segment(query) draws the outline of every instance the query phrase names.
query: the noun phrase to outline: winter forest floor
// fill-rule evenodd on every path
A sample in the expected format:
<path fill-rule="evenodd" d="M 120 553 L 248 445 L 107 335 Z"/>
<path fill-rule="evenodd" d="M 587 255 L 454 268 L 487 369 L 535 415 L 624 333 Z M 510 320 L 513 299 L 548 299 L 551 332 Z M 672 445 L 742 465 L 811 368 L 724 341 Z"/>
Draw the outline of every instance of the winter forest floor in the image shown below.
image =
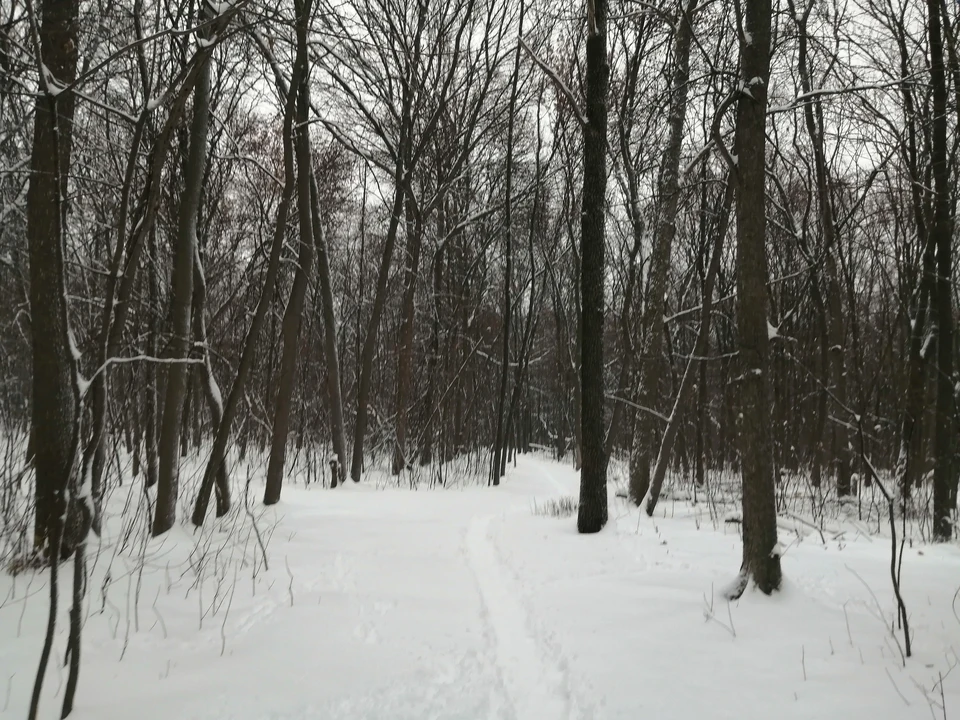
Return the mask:
<path fill-rule="evenodd" d="M 94 720 L 232 718 L 240 720 L 490 718 L 529 720 L 624 718 L 825 718 L 960 718 L 960 641 L 955 594 L 960 583 L 960 551 L 955 545 L 906 547 L 902 582 L 914 636 L 914 656 L 904 664 L 890 625 L 894 607 L 889 578 L 889 540 L 856 532 L 826 533 L 781 531 L 785 587 L 772 599 L 751 591 L 729 607 L 720 592 L 740 568 L 739 526 L 711 519 L 706 505 L 666 499 L 651 520 L 611 493 L 611 522 L 599 536 L 577 536 L 574 518 L 543 513 L 551 500 L 577 494 L 578 476 L 567 466 L 523 455 L 498 489 L 477 487 L 414 491 L 349 485 L 337 491 L 289 485 L 275 508 L 239 510 L 231 522 L 197 536 L 181 525 L 166 537 L 136 545 L 140 529 L 132 525 L 108 527 L 92 562 L 76 718 Z M 0 717 L 25 718 L 46 620 L 47 573 L 0 575 Z M 66 672 L 61 666 L 69 601 L 62 597 L 57 639 L 40 717 L 58 717 Z M 61 587 L 70 588 L 71 563 L 61 570 Z M 267 549 L 265 568 L 256 531 Z M 254 477 L 250 497 L 260 495 Z M 137 502 L 117 495 L 111 502 Z"/>

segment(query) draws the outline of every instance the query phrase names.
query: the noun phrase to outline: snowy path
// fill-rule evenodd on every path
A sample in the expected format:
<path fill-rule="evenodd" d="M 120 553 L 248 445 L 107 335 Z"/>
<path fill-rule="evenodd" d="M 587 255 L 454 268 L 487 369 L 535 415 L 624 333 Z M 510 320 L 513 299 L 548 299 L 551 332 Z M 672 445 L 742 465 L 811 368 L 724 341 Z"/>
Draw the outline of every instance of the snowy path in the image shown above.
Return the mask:
<path fill-rule="evenodd" d="M 903 665 L 886 625 L 891 610 L 886 543 L 854 536 L 827 544 L 788 538 L 785 590 L 772 600 L 749 595 L 728 609 L 712 590 L 729 581 L 739 565 L 740 541 L 736 529 L 711 525 L 704 508 L 666 501 L 652 520 L 612 498 L 608 529 L 594 536 L 577 536 L 574 519 L 537 516 L 531 509 L 551 497 L 577 495 L 577 473 L 543 459 L 522 456 L 500 487 L 429 491 L 377 490 L 367 483 L 335 491 L 289 486 L 282 502 L 261 517 L 260 528 L 269 539 L 270 570 L 254 566 L 256 541 L 244 533 L 211 531 L 202 578 L 192 570 L 199 540 L 184 527 L 145 548 L 142 575 L 134 555 L 103 549 L 91 580 L 76 720 L 191 720 L 579 720 L 804 719 L 812 717 L 881 720 L 940 719 L 938 677 L 942 672 L 949 718 L 960 700 L 960 626 L 950 604 L 960 578 L 960 552 L 955 546 L 907 548 L 903 581 L 915 636 L 915 658 Z M 13 579 L 0 574 L 0 718 L 25 718 L 47 610 L 44 575 Z M 65 673 L 53 663 L 40 717 L 57 718 Z M 60 654 L 66 623 L 61 619 L 56 653 Z"/>
<path fill-rule="evenodd" d="M 515 717 L 533 720 L 558 720 L 569 716 L 559 681 L 563 671 L 549 663 L 548 657 L 541 651 L 528 623 L 525 610 L 518 599 L 516 589 L 511 587 L 489 537 L 491 515 L 472 519 L 467 535 L 467 543 L 470 561 L 482 595 L 485 620 L 491 624 L 496 644 L 496 656 L 500 674 L 508 692 Z"/>

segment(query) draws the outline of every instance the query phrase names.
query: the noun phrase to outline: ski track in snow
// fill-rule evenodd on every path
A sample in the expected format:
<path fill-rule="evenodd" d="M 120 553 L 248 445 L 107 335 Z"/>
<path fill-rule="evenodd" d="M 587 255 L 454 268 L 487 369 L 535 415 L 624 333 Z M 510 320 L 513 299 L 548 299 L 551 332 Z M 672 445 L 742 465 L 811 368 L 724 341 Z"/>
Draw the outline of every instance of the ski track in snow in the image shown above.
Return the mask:
<path fill-rule="evenodd" d="M 491 627 L 499 673 L 515 718 L 526 720 L 558 720 L 569 718 L 569 698 L 562 684 L 563 672 L 541 649 L 527 619 L 526 612 L 516 589 L 511 586 L 489 534 L 490 523 L 494 515 L 473 517 L 467 532 L 466 543 L 470 566 L 476 578 L 485 612 L 485 619 Z"/>

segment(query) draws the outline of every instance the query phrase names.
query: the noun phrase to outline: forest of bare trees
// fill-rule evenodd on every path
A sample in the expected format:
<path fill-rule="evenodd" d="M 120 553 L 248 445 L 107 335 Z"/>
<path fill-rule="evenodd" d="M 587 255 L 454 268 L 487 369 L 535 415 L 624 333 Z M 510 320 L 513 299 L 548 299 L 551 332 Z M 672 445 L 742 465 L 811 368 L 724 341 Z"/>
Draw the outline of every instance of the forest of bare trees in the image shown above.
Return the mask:
<path fill-rule="evenodd" d="M 450 462 L 465 458 L 490 485 L 498 485 L 513 455 L 539 448 L 582 470 L 579 531 L 596 533 L 607 520 L 608 463 L 621 458 L 629 500 L 653 514 L 668 474 L 703 490 L 725 469 L 742 475 L 743 589 L 751 578 L 766 593 L 781 583 L 775 521 L 779 486 L 799 475 L 814 505 L 827 497 L 856 512 L 865 489 L 878 482 L 898 516 L 918 518 L 932 540 L 952 540 L 957 498 L 955 222 L 960 164 L 960 13 L 948 0 L 518 0 L 295 0 L 274 4 L 248 0 L 0 0 L 0 425 L 14 453 L 1 487 L 4 523 L 20 558 L 71 558 L 81 571 L 87 533 L 98 531 L 115 490 L 132 482 L 146 489 L 153 535 L 227 514 L 250 479 L 235 474 L 237 458 L 263 457 L 266 504 L 278 503 L 285 483 L 352 484 L 382 466 L 402 485 L 444 484 Z M 197 457 L 203 472 L 186 482 L 180 472 L 185 457 Z M 19 521 L 17 498 L 28 486 L 33 506 Z"/>

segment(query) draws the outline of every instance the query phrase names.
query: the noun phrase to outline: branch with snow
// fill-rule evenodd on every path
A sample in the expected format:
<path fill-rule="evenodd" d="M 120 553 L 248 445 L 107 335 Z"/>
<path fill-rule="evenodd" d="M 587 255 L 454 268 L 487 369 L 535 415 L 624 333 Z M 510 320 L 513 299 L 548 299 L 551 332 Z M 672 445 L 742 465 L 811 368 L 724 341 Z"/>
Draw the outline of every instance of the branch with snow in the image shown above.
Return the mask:
<path fill-rule="evenodd" d="M 588 121 L 581 111 L 573 93 L 560 77 L 558 73 L 537 55 L 521 37 L 519 40 L 520 45 L 531 58 L 544 72 L 555 86 L 558 91 L 563 95 L 568 102 L 576 119 L 582 127 L 588 126 Z"/>

